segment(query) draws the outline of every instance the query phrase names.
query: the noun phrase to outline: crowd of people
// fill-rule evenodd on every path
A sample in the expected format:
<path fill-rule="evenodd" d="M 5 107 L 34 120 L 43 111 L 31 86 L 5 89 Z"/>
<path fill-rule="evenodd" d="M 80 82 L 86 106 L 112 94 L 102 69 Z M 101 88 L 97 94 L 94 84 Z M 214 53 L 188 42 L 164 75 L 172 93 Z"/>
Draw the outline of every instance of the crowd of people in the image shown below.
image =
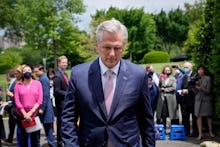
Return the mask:
<path fill-rule="evenodd" d="M 164 66 L 161 73 L 156 73 L 151 65 L 147 65 L 146 70 L 128 61 L 122 59 L 121 57 L 126 45 L 128 34 L 127 28 L 119 21 L 115 19 L 111 19 L 103 22 L 97 27 L 96 34 L 96 48 L 100 56 L 93 61 L 74 66 L 72 69 L 70 79 L 65 71 L 68 65 L 68 60 L 66 56 L 60 56 L 58 59 L 58 68 L 56 72 L 51 68 L 45 71 L 43 65 L 36 65 L 32 68 L 27 65 L 21 65 L 12 70 L 8 71 L 7 78 L 9 85 L 6 93 L 8 105 L 7 111 L 9 115 L 9 133 L 7 139 L 3 134 L 4 128 L 0 126 L 0 137 L 9 143 L 13 143 L 13 136 L 17 124 L 16 139 L 19 147 L 40 147 L 40 129 L 28 133 L 23 122 L 32 122 L 34 117 L 39 117 L 46 135 L 48 147 L 55 147 L 54 128 L 54 121 L 56 116 L 57 147 L 88 146 L 101 146 L 114 147 L 132 146 L 155 147 L 155 138 L 154 125 L 155 123 L 167 125 L 167 118 L 170 118 L 172 124 L 180 124 L 178 109 L 181 110 L 182 123 L 188 136 L 195 136 L 200 140 L 204 136 L 202 131 L 203 117 L 207 119 L 208 128 L 210 137 L 215 137 L 212 131 L 212 113 L 211 78 L 206 75 L 206 70 L 204 66 L 199 66 L 195 75 L 192 71 L 192 65 L 189 61 L 184 63 L 184 68 L 167 66 Z M 192 131 L 190 128 L 190 115 L 192 116 L 193 124 Z M 0 114 L 0 125 L 3 126 L 2 116 Z M 0 103 L 3 104 L 1 96 Z M 156 122 L 154 119 L 154 114 L 156 117 Z"/>
<path fill-rule="evenodd" d="M 30 66 L 26 65 L 20 65 L 15 68 L 8 71 L 6 75 L 7 80 L 9 84 L 6 93 L 6 102 L 2 102 L 2 88 L 0 89 L 1 93 L 0 101 L 2 105 L 7 103 L 4 109 L 8 114 L 9 120 L 8 118 L 9 133 L 6 137 L 4 125 L 2 118 L 2 115 L 0 115 L 1 131 L 0 136 L 2 140 L 9 144 L 13 143 L 13 136 L 17 125 L 16 135 L 18 147 L 40 147 L 40 130 L 32 132 L 27 132 L 25 127 L 22 121 L 31 122 L 34 117 L 38 116 L 44 128 L 45 135 L 48 143 L 47 147 L 55 147 L 54 129 L 55 113 L 57 117 L 57 134 L 57 140 L 58 146 L 62 146 L 61 141 L 60 125 L 62 110 L 62 105 L 64 98 L 66 89 L 68 85 L 68 76 L 65 71 L 67 67 L 68 60 L 65 55 L 58 58 L 58 70 L 56 71 L 52 68 L 48 69 L 47 74 L 44 70 L 43 65 L 36 65 L 31 68 Z"/>
<path fill-rule="evenodd" d="M 169 117 L 171 121 L 171 125 L 174 124 L 178 124 L 182 123 L 185 129 L 186 135 L 192 137 L 198 137 L 195 139 L 199 140 L 203 139 L 205 136 L 203 132 L 205 125 L 201 125 L 204 123 L 207 124 L 208 136 L 212 138 L 215 137 L 212 127 L 213 103 L 213 98 L 211 92 L 211 78 L 207 74 L 207 69 L 203 66 L 199 66 L 195 74 L 192 70 L 193 68 L 192 63 L 187 61 L 184 64 L 182 69 L 180 65 L 164 66 L 160 74 L 153 72 L 153 65 L 147 65 L 146 68 L 150 81 L 148 80 L 149 85 L 155 85 L 149 87 L 151 92 L 150 93 L 151 101 L 153 106 L 156 117 L 156 124 L 163 124 L 166 129 L 167 125 L 167 118 Z M 192 119 L 192 126 L 191 128 L 190 123 Z M 183 119 L 180 122 L 180 116 Z M 172 73 L 174 69 L 175 73 Z M 206 118 L 207 122 L 205 120 Z"/>

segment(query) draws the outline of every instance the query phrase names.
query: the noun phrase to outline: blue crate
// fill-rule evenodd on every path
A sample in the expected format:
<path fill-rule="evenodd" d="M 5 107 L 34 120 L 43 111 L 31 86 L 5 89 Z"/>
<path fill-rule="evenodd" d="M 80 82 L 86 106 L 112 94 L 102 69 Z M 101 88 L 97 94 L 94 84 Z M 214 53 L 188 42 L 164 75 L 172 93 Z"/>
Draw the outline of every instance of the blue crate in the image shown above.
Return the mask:
<path fill-rule="evenodd" d="M 159 125 L 155 125 L 154 128 L 155 134 L 155 138 L 159 140 L 166 140 L 166 135 L 165 131 L 164 126 L 163 124 L 157 124 Z"/>
<path fill-rule="evenodd" d="M 186 138 L 185 129 L 183 125 L 171 125 L 170 140 L 186 140 Z"/>

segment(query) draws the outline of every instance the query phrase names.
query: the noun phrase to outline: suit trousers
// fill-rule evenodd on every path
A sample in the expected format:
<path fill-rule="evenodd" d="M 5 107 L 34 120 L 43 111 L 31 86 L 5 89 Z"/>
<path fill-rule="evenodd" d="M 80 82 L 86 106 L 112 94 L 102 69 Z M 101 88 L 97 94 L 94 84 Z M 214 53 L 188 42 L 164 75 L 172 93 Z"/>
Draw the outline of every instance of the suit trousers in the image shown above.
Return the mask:
<path fill-rule="evenodd" d="M 197 124 L 197 119 L 195 115 L 194 114 L 194 103 L 190 105 L 186 103 L 183 101 L 180 102 L 182 117 L 182 124 L 184 125 L 186 133 L 186 135 L 190 135 L 191 131 L 190 130 L 190 113 L 192 116 L 192 133 L 198 133 Z"/>
<path fill-rule="evenodd" d="M 55 147 L 55 143 L 54 139 L 53 132 L 52 128 L 51 123 L 43 123 L 44 128 L 46 137 L 47 137 L 48 145 L 51 147 Z"/>
<path fill-rule="evenodd" d="M 62 140 L 61 127 L 61 123 L 62 111 L 62 107 L 58 106 L 61 104 L 57 105 L 59 104 L 56 104 L 56 109 L 57 117 L 56 115 L 57 121 L 56 119 L 57 127 L 57 142 L 58 146 L 62 146 L 62 142 L 63 144 Z"/>
<path fill-rule="evenodd" d="M 14 108 L 11 108 L 9 112 L 9 118 L 8 122 L 9 126 L 9 134 L 7 140 L 10 142 L 14 141 L 13 140 L 14 133 L 16 124 L 16 119 L 12 111 L 14 111 L 12 109 Z"/>

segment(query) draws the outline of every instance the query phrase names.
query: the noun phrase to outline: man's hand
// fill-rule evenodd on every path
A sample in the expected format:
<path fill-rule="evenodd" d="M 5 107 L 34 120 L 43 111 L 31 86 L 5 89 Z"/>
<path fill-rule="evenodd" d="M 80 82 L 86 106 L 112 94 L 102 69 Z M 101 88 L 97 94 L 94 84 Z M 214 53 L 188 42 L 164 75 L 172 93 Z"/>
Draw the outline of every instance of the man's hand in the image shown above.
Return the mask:
<path fill-rule="evenodd" d="M 40 113 L 42 115 L 44 112 L 41 108 L 39 111 L 39 115 Z"/>

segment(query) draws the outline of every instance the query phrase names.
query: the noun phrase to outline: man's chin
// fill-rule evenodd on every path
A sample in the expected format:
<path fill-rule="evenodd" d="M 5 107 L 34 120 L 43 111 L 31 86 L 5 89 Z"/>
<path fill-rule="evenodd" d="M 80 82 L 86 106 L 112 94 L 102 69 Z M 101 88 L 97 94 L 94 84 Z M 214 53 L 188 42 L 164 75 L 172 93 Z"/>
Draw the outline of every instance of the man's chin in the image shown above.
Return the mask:
<path fill-rule="evenodd" d="M 107 66 L 108 68 L 112 68 L 118 63 L 113 62 L 107 63 L 106 67 Z"/>

